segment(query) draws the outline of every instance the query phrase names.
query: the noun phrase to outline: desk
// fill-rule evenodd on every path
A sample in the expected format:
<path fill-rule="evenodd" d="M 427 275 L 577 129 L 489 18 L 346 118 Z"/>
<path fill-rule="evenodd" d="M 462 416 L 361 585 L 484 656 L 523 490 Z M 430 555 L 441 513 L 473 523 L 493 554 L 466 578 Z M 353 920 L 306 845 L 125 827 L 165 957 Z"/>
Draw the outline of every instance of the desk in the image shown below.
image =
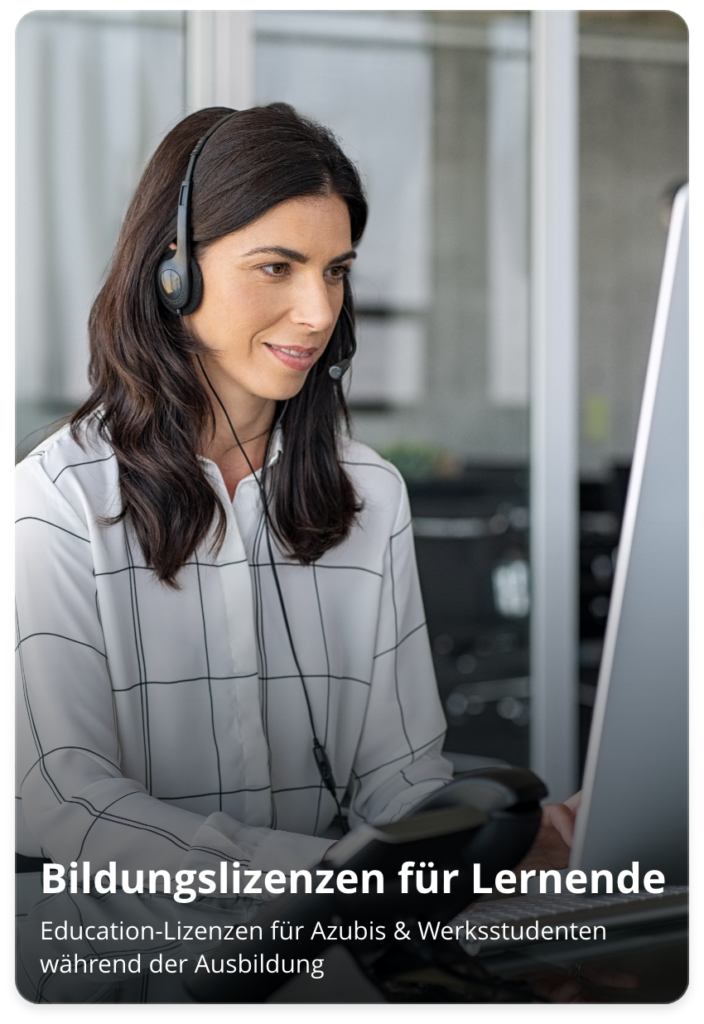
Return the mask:
<path fill-rule="evenodd" d="M 688 928 L 686 919 L 641 928 L 619 929 L 597 947 L 594 943 L 566 942 L 536 943 L 502 952 L 480 954 L 481 961 L 492 973 L 507 980 L 517 980 L 548 968 L 571 970 L 575 964 L 591 963 L 637 974 L 642 982 L 636 990 L 588 985 L 589 996 L 596 1001 L 615 1003 L 673 1003 L 685 993 L 688 982 Z"/>
<path fill-rule="evenodd" d="M 642 982 L 636 990 L 585 984 L 584 991 L 589 1001 L 609 1003 L 672 1003 L 683 995 L 688 985 L 688 936 L 686 920 L 636 929 L 620 929 L 596 950 L 594 943 L 565 942 L 561 943 L 537 943 L 496 953 L 490 952 L 479 954 L 477 960 L 495 977 L 511 984 L 551 972 L 569 971 L 577 963 L 591 963 L 638 975 Z M 267 1002 L 276 1003 L 389 1002 L 370 982 L 346 950 L 339 948 L 326 955 L 326 978 L 318 983 L 299 977 L 280 989 Z M 400 1001 L 427 1001 L 421 998 Z"/>

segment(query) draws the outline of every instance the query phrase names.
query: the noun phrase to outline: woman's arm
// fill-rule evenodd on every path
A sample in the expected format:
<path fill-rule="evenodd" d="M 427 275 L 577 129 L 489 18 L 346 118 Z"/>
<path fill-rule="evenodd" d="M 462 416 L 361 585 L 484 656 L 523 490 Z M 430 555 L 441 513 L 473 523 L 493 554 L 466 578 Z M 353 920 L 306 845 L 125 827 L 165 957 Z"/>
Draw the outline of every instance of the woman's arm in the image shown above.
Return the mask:
<path fill-rule="evenodd" d="M 409 504 L 405 486 L 399 477 L 399 505 L 394 525 L 386 550 L 371 690 L 364 725 L 353 768 L 354 783 L 350 812 L 350 824 L 366 821 L 381 823 L 402 818 L 419 800 L 452 779 L 452 765 L 440 755 L 447 727 L 439 699 L 428 638 L 417 570 Z"/>

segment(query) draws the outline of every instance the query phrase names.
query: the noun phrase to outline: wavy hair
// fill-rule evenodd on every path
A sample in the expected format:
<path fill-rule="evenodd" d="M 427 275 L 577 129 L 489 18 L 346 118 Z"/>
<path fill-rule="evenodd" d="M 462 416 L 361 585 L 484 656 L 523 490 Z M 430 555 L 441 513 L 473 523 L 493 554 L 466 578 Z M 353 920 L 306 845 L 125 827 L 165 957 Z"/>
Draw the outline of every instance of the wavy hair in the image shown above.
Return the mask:
<path fill-rule="evenodd" d="M 219 549 L 226 531 L 226 512 L 208 480 L 198 456 L 204 439 L 216 426 L 209 395 L 194 368 L 194 355 L 206 349 L 158 299 L 155 282 L 157 268 L 175 238 L 178 194 L 194 144 L 227 110 L 207 107 L 185 118 L 166 136 L 147 165 L 127 211 L 106 280 L 91 310 L 89 324 L 91 395 L 69 419 L 74 439 L 81 441 L 81 425 L 94 418 L 100 434 L 109 441 L 118 461 L 122 510 L 110 523 L 129 519 L 148 564 L 162 582 L 177 588 L 177 574 L 215 523 L 214 548 Z M 225 122 L 206 143 L 195 168 L 192 197 L 193 256 L 198 259 L 212 242 L 250 223 L 280 202 L 299 197 L 337 195 L 348 205 L 353 245 L 360 239 L 367 219 L 367 205 L 359 175 L 331 132 L 282 103 L 247 109 Z M 276 535 L 290 555 L 307 565 L 345 539 L 361 506 L 339 458 L 339 440 L 343 427 L 349 428 L 349 415 L 341 384 L 330 379 L 327 369 L 350 353 L 351 337 L 346 317 L 339 318 L 324 354 L 312 368 L 300 392 L 289 400 L 282 422 L 283 452 L 268 478 L 269 505 Z M 345 304 L 353 317 L 352 294 L 345 280 Z"/>

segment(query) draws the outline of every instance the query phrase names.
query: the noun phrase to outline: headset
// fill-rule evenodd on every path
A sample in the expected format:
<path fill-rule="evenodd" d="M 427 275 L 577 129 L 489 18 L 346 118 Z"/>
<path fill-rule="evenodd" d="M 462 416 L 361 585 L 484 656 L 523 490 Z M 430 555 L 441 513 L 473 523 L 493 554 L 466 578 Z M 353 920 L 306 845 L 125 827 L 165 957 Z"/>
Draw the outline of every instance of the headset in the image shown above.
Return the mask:
<path fill-rule="evenodd" d="M 202 300 L 203 284 L 200 267 L 191 254 L 191 195 L 194 170 L 198 158 L 207 141 L 220 127 L 240 111 L 232 110 L 216 121 L 198 141 L 191 152 L 185 178 L 180 186 L 177 213 L 177 235 L 175 252 L 160 262 L 157 271 L 157 291 L 160 299 L 167 309 L 176 315 L 185 316 L 195 312 Z M 342 309 L 350 326 L 352 349 L 348 357 L 330 366 L 328 372 L 333 381 L 341 381 L 348 369 L 357 350 L 354 322 L 347 307 L 343 304 Z"/>
<path fill-rule="evenodd" d="M 161 301 L 168 310 L 181 318 L 194 312 L 201 303 L 203 292 L 202 274 L 197 262 L 191 255 L 191 194 L 194 170 L 198 157 L 208 140 L 220 126 L 237 114 L 237 110 L 232 110 L 216 121 L 198 141 L 191 152 L 185 178 L 180 186 L 177 214 L 176 251 L 159 263 L 156 276 L 157 292 Z M 274 558 L 270 532 L 271 521 L 265 485 L 265 477 L 271 440 L 286 410 L 286 403 L 273 427 L 267 444 L 261 478 L 256 474 L 231 421 L 229 414 L 208 376 L 197 353 L 197 359 L 205 380 L 222 410 L 235 440 L 258 486 L 262 503 L 268 553 L 285 628 L 296 669 L 302 685 L 313 738 L 313 754 L 321 780 L 333 797 L 343 832 L 348 831 L 338 798 L 336 785 L 330 762 L 324 746 L 318 738 L 304 676 L 296 652 Z M 357 348 L 353 318 L 344 303 L 342 307 L 351 330 L 352 349 L 348 357 L 330 366 L 328 372 L 333 381 L 339 382 L 348 370 Z"/>

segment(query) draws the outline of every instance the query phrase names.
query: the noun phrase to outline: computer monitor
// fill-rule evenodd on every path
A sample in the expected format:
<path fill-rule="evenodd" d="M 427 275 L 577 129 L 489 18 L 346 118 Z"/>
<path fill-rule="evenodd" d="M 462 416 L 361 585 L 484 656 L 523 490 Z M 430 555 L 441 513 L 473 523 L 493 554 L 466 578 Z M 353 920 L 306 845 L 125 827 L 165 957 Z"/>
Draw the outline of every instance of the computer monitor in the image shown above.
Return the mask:
<path fill-rule="evenodd" d="M 586 870 L 628 868 L 636 860 L 642 870 L 662 870 L 669 885 L 687 882 L 688 728 L 688 186 L 679 191 L 673 208 L 615 575 L 585 770 L 582 803 L 577 815 L 570 867 Z"/>

